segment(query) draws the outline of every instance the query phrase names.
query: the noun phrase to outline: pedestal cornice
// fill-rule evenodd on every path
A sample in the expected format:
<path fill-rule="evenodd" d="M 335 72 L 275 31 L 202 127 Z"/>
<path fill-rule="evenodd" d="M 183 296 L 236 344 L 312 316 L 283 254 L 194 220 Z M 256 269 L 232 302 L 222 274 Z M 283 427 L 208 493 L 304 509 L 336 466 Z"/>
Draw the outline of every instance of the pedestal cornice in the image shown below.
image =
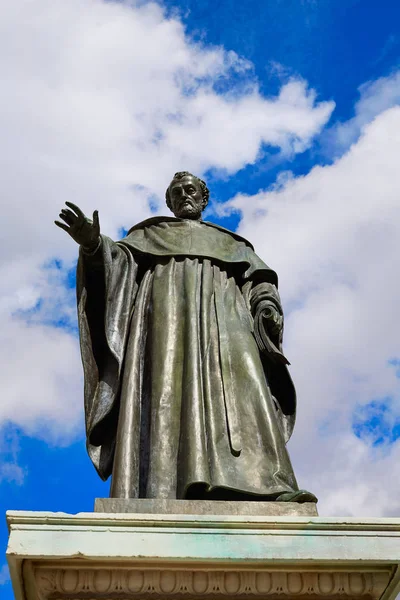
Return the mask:
<path fill-rule="evenodd" d="M 112 600 L 166 597 L 192 598 L 229 597 L 238 598 L 255 596 L 271 599 L 298 598 L 346 598 L 394 600 L 399 590 L 400 572 L 400 519 L 364 519 L 308 517 L 273 517 L 218 515 L 121 514 L 83 513 L 75 515 L 56 513 L 8 512 L 7 517 L 10 533 L 7 555 L 17 600 L 74 600 L 78 598 Z"/>

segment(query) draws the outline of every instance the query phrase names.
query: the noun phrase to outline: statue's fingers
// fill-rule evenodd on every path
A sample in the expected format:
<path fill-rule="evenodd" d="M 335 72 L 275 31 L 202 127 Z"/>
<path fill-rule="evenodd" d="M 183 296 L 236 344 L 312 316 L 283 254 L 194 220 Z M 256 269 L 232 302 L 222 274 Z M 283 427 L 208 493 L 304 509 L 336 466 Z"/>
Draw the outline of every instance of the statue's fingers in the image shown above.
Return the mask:
<path fill-rule="evenodd" d="M 77 218 L 74 214 L 73 218 L 71 215 L 60 212 L 59 217 L 69 225 L 71 226 L 75 224 Z"/>
<path fill-rule="evenodd" d="M 68 209 L 62 209 L 61 212 L 64 216 L 68 216 L 73 222 L 76 222 L 78 219 L 77 215 L 75 213 Z"/>
<path fill-rule="evenodd" d="M 99 218 L 98 210 L 95 210 L 93 213 L 93 224 L 98 231 L 100 231 Z"/>
<path fill-rule="evenodd" d="M 56 220 L 56 221 L 53 222 L 59 227 L 67 232 L 69 232 L 69 227 L 63 223 L 60 222 Z"/>
<path fill-rule="evenodd" d="M 71 202 L 67 201 L 64 203 L 75 212 L 78 217 L 84 218 L 85 216 L 84 214 L 78 206 Z"/>

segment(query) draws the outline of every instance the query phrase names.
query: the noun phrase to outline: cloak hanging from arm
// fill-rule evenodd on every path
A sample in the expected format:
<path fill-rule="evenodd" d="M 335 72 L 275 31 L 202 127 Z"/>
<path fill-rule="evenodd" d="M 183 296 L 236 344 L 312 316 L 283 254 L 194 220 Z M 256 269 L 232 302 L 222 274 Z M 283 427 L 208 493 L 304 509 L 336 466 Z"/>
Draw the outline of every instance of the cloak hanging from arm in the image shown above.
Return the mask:
<path fill-rule="evenodd" d="M 250 300 L 251 310 L 254 320 L 254 334 L 260 351 L 266 377 L 268 382 L 278 410 L 286 443 L 290 438 L 295 424 L 296 393 L 293 383 L 287 368 L 289 362 L 282 352 L 283 329 L 283 311 L 277 286 L 269 282 L 262 282 L 252 288 L 250 292 Z M 279 314 L 282 322 L 282 326 L 274 333 L 269 333 L 268 316 L 272 310 Z"/>
<path fill-rule="evenodd" d="M 132 228 L 125 239 L 116 243 L 103 235 L 98 249 L 91 255 L 80 252 L 77 278 L 78 312 L 82 356 L 85 380 L 85 409 L 88 452 L 101 477 L 105 480 L 111 474 L 119 411 L 119 398 L 121 377 L 131 318 L 134 308 L 136 293 L 144 272 L 167 257 L 195 257 L 200 259 L 208 259 L 232 272 L 242 290 L 251 314 L 256 317 L 259 307 L 269 303 L 282 313 L 277 288 L 277 275 L 255 254 L 251 244 L 236 234 L 209 223 L 187 221 L 173 218 L 162 217 L 147 220 Z M 285 440 L 289 438 L 294 425 L 295 413 L 295 391 L 285 364 L 273 364 L 264 343 L 262 361 L 271 392 L 276 400 Z M 256 319 L 258 331 L 263 331 L 261 338 L 268 341 L 268 333 Z M 281 352 L 281 338 L 271 342 Z"/>
<path fill-rule="evenodd" d="M 94 253 L 88 254 L 81 249 L 77 269 L 77 295 L 81 353 L 84 371 L 84 402 L 88 453 L 101 477 L 105 480 L 111 474 L 117 424 L 118 420 L 118 397 L 121 372 L 127 339 L 130 318 L 133 308 L 136 289 L 137 264 L 131 252 L 125 246 L 120 246 L 102 234 L 100 243 Z"/>

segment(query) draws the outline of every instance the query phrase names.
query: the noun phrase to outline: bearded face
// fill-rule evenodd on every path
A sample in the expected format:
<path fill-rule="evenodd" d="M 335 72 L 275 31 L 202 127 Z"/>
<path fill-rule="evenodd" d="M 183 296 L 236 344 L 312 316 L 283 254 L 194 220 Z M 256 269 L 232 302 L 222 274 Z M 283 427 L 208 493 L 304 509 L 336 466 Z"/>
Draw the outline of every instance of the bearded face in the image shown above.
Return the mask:
<path fill-rule="evenodd" d="M 188 175 L 190 176 L 185 176 L 178 180 L 173 180 L 169 187 L 169 193 L 171 208 L 172 211 L 177 218 L 190 219 L 200 219 L 202 211 L 205 205 L 203 194 L 199 181 L 194 176 Z"/>

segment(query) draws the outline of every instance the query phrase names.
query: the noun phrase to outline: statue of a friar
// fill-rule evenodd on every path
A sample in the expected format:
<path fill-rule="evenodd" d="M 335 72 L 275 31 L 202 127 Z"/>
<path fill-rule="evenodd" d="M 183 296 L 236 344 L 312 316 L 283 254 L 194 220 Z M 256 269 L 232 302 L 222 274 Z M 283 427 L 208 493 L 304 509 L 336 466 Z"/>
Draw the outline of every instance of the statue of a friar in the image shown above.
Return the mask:
<path fill-rule="evenodd" d="M 77 276 L 78 315 L 84 374 L 84 392 L 88 452 L 101 478 L 105 480 L 112 475 L 110 496 L 116 498 L 203 499 L 317 502 L 315 495 L 298 488 L 286 446 L 294 425 L 296 397 L 282 349 L 283 313 L 277 289 L 277 275 L 255 253 L 251 244 L 237 234 L 200 219 L 208 201 L 209 191 L 202 180 L 187 172 L 175 173 L 166 193 L 167 204 L 175 216 L 150 218 L 132 227 L 125 238 L 117 242 L 100 233 L 98 212 L 89 220 L 76 205 L 68 202 L 56 224 L 67 232 L 80 246 Z"/>

